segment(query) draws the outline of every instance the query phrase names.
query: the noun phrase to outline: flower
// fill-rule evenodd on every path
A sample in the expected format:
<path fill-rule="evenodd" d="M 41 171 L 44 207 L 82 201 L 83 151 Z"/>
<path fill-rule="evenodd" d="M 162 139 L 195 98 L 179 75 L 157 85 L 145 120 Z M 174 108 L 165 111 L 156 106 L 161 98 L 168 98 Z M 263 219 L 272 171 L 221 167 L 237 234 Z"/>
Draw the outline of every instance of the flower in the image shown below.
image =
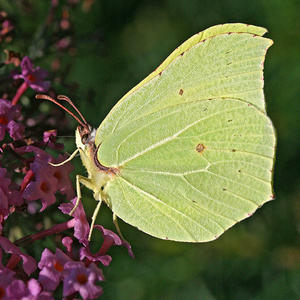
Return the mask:
<path fill-rule="evenodd" d="M 14 272 L 7 268 L 4 268 L 1 262 L 2 258 L 2 252 L 0 251 L 0 290 L 0 299 L 9 299 L 7 296 L 7 288 L 10 283 L 14 280 L 15 272 Z"/>
<path fill-rule="evenodd" d="M 7 131 L 8 131 L 10 136 L 15 140 L 19 140 L 22 139 L 22 136 L 25 129 L 24 125 L 20 124 L 15 121 L 21 116 L 21 106 L 19 105 L 12 105 L 11 101 L 3 99 L 0 99 L 0 141 L 4 139 L 5 133 Z"/>
<path fill-rule="evenodd" d="M 42 253 L 41 259 L 37 266 L 41 269 L 39 274 L 39 278 L 38 280 L 42 285 L 45 290 L 50 291 L 54 291 L 57 287 L 62 279 L 64 275 L 64 266 L 66 262 L 72 261 L 70 257 L 65 254 L 61 249 L 57 249 L 54 255 L 50 250 L 46 248 Z"/>
<path fill-rule="evenodd" d="M 36 92 L 43 92 L 43 93 L 47 92 L 50 86 L 50 82 L 48 81 L 44 81 L 44 79 L 48 76 L 48 72 L 46 70 L 42 69 L 39 67 L 34 68 L 32 62 L 29 57 L 25 56 L 22 61 L 20 65 L 21 66 L 22 74 L 18 74 L 13 76 L 14 79 L 24 79 L 25 83 Z"/>
<path fill-rule="evenodd" d="M 104 266 L 108 266 L 112 260 L 111 256 L 107 255 L 106 254 L 110 247 L 114 245 L 121 245 L 125 246 L 128 250 L 129 255 L 134 259 L 134 255 L 132 251 L 131 252 L 131 247 L 129 243 L 123 240 L 116 234 L 110 230 L 104 228 L 103 226 L 99 225 L 95 225 L 94 228 L 99 230 L 102 232 L 103 240 L 104 238 L 103 243 L 100 249 L 97 253 L 93 254 L 87 247 L 82 247 L 80 250 L 80 259 L 82 260 L 86 257 L 88 260 L 96 263 L 101 262 Z"/>
<path fill-rule="evenodd" d="M 0 168 L 0 229 L 2 229 L 2 222 L 8 217 L 9 213 L 9 208 L 12 206 L 19 206 L 23 203 L 23 199 L 19 190 L 13 190 L 11 187 L 11 179 L 6 177 L 7 170 L 4 168 Z"/>
<path fill-rule="evenodd" d="M 99 253 L 104 254 L 108 251 L 111 246 L 116 245 L 121 245 L 126 247 L 128 251 L 129 256 L 133 257 L 131 258 L 135 258 L 135 257 L 132 251 L 131 246 L 128 242 L 122 239 L 116 234 L 100 225 L 95 225 L 94 227 L 102 232 L 102 235 L 104 239 L 104 241 L 99 251 Z"/>
<path fill-rule="evenodd" d="M 43 292 L 41 287 L 38 282 L 34 279 L 30 279 L 26 284 L 21 280 L 15 280 L 10 283 L 6 290 L 7 290 L 7 299 L 34 300 L 48 300 L 55 299 Z"/>
<path fill-rule="evenodd" d="M 96 285 L 96 282 L 105 280 L 101 269 L 97 268 L 95 264 L 91 263 L 87 268 L 83 262 L 77 262 L 69 262 L 65 264 L 65 270 L 69 273 L 64 280 L 63 287 L 63 294 L 65 297 L 73 294 L 78 291 L 83 299 L 94 299 L 101 296 L 104 290 L 99 286 Z"/>
<path fill-rule="evenodd" d="M 57 131 L 56 129 L 52 129 L 54 130 L 45 131 L 43 135 L 43 141 L 47 147 L 51 148 L 52 149 L 59 150 L 63 150 L 64 149 L 64 145 L 61 143 L 57 143 L 56 141 Z"/>
<path fill-rule="evenodd" d="M 107 255 L 100 254 L 100 250 L 99 252 L 95 254 L 91 253 L 91 251 L 86 247 L 81 247 L 80 252 L 80 260 L 82 260 L 86 257 L 89 261 L 96 262 L 94 263 L 101 262 L 104 266 L 108 266 L 112 260 L 111 256 Z"/>
<path fill-rule="evenodd" d="M 56 198 L 55 194 L 58 190 L 63 194 L 67 194 L 67 198 L 69 199 L 75 195 L 72 183 L 69 177 L 69 173 L 75 169 L 71 163 L 67 163 L 61 166 L 51 166 L 48 162 L 55 163 L 59 163 L 67 158 L 61 155 L 60 155 L 57 160 L 43 150 L 34 146 L 29 146 L 26 148 L 26 152 L 32 152 L 36 153 L 36 156 L 34 162 L 30 164 L 30 168 L 34 175 L 34 180 L 30 181 L 24 189 L 23 196 L 27 201 L 34 201 L 40 199 L 42 203 L 42 207 L 41 212 L 49 206 L 55 203 Z"/>
<path fill-rule="evenodd" d="M 23 268 L 27 275 L 29 275 L 36 270 L 37 266 L 36 260 L 32 257 L 28 255 L 21 252 L 21 250 L 6 238 L 0 236 L 0 245 L 5 252 L 10 253 L 12 254 L 12 258 L 14 256 L 19 258 L 23 260 Z"/>
<path fill-rule="evenodd" d="M 75 220 L 74 231 L 74 235 L 79 241 L 81 243 L 85 246 L 89 244 L 88 240 L 87 239 L 89 233 L 90 227 L 88 222 L 86 216 L 83 206 L 81 202 L 79 202 L 79 204 L 74 212 L 72 216 Z M 68 214 L 71 212 L 75 205 L 77 201 L 77 197 L 76 197 L 69 203 L 64 203 L 59 206 L 59 208 L 63 213 Z"/>
<path fill-rule="evenodd" d="M 75 193 L 74 191 L 73 184 L 69 176 L 69 175 L 74 169 L 74 167 L 71 162 L 69 162 L 59 166 L 51 166 L 52 168 L 53 176 L 58 180 L 57 189 L 61 194 L 66 195 L 68 201 L 75 197 Z M 67 154 L 61 155 L 61 153 L 58 157 L 53 163 L 58 164 L 64 161 L 68 158 Z"/>
<path fill-rule="evenodd" d="M 58 181 L 52 174 L 52 166 L 47 163 L 47 161 L 36 160 L 30 165 L 31 170 L 34 174 L 35 180 L 32 180 L 26 187 L 23 193 L 23 197 L 28 201 L 34 201 L 40 199 L 42 203 L 42 207 L 41 212 L 49 206 L 55 203 L 56 199 L 55 195 L 57 188 Z"/>
<path fill-rule="evenodd" d="M 72 245 L 73 241 L 72 238 L 67 236 L 68 237 L 64 237 L 62 240 L 62 244 L 66 247 L 67 252 L 69 256 L 69 257 L 73 257 L 72 252 Z"/>

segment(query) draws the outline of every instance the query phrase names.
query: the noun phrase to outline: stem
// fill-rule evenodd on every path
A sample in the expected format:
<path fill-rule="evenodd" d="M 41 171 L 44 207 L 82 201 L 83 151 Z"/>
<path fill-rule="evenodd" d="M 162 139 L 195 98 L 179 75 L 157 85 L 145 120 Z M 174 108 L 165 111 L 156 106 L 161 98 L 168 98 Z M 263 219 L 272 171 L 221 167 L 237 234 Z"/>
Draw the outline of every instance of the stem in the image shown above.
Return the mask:
<path fill-rule="evenodd" d="M 21 257 L 18 256 L 14 254 L 13 253 L 6 266 L 6 268 L 7 268 L 11 270 L 13 270 L 17 264 L 21 261 Z"/>
<path fill-rule="evenodd" d="M 17 246 L 23 246 L 26 244 L 31 243 L 38 240 L 46 237 L 50 235 L 57 234 L 61 232 L 70 228 L 74 227 L 76 221 L 74 217 L 73 219 L 63 223 L 55 225 L 52 227 L 46 230 L 39 232 L 35 234 L 24 237 L 20 239 L 14 243 Z"/>
<path fill-rule="evenodd" d="M 18 102 L 23 93 L 25 92 L 28 87 L 28 84 L 24 81 L 20 87 L 18 89 L 12 101 L 12 105 L 16 105 Z"/>

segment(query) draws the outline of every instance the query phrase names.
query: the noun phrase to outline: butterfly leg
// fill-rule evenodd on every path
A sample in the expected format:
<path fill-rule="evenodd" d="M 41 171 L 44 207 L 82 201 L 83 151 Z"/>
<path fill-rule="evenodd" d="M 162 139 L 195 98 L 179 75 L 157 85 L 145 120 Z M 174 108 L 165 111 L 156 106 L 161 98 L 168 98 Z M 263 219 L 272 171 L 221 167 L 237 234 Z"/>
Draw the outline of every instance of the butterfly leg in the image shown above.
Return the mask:
<path fill-rule="evenodd" d="M 102 199 L 100 199 L 99 201 L 98 199 L 98 203 L 95 210 L 94 211 L 92 218 L 91 226 L 90 229 L 91 227 L 89 234 L 88 240 L 90 241 L 91 239 L 91 237 L 93 229 L 95 222 L 96 219 L 100 209 L 102 201 Z"/>
<path fill-rule="evenodd" d="M 81 200 L 81 192 L 80 183 L 92 190 L 93 189 L 93 185 L 90 179 L 80 175 L 76 175 L 76 184 L 77 200 L 74 207 L 73 208 L 69 215 L 72 215 L 79 204 Z M 89 234 L 88 240 L 90 241 L 92 233 L 96 218 L 100 209 L 102 201 L 101 197 L 98 201 L 99 201 L 95 210 L 92 217 L 92 222 L 90 228 L 91 228 Z"/>
<path fill-rule="evenodd" d="M 126 241 L 121 232 L 120 228 L 118 224 L 118 218 L 116 214 L 114 212 L 113 215 L 113 222 L 115 226 L 118 233 L 122 240 L 126 242 Z"/>
<path fill-rule="evenodd" d="M 71 217 L 75 210 L 78 206 L 81 200 L 81 195 L 80 182 L 88 188 L 92 185 L 90 181 L 90 179 L 80 175 L 76 175 L 76 185 L 77 199 L 75 205 L 69 214 Z"/>
<path fill-rule="evenodd" d="M 70 157 L 63 161 L 63 162 L 55 164 L 51 163 L 49 163 L 50 165 L 56 167 L 61 166 L 70 161 L 74 158 L 77 153 L 78 153 L 79 149 L 76 149 L 70 156 Z"/>

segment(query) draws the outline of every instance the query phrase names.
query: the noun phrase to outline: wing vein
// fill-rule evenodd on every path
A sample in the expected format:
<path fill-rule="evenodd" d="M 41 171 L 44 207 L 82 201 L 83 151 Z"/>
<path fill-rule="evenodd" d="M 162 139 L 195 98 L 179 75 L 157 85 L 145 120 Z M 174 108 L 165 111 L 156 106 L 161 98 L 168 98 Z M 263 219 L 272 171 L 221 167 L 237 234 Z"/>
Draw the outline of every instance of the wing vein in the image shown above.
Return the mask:
<path fill-rule="evenodd" d="M 188 219 L 194 223 L 199 227 L 200 227 L 211 234 L 211 235 L 215 235 L 214 234 L 202 225 L 196 222 L 196 221 L 192 219 L 188 216 L 179 211 L 175 208 L 169 205 L 168 205 L 160 199 L 148 192 L 144 190 L 133 184 L 124 178 L 122 176 L 122 179 L 135 189 L 140 191 L 141 193 L 145 194 L 157 202 L 162 204 L 167 207 L 170 208 L 184 217 Z M 181 228 L 185 231 L 195 240 L 196 240 L 192 233 L 191 233 L 184 227 L 175 219 L 169 215 L 152 202 L 149 200 L 147 201 L 153 206 L 160 211 L 175 223 Z"/>

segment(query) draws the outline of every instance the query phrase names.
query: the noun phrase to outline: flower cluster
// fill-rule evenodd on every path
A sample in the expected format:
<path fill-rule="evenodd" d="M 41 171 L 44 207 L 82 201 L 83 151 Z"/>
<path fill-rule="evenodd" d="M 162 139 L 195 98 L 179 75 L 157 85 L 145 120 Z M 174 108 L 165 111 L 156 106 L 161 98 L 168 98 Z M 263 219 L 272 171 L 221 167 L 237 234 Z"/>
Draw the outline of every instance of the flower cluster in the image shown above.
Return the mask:
<path fill-rule="evenodd" d="M 5 92 L 0 94 L 0 299 L 53 299 L 57 297 L 63 297 L 71 299 L 79 295 L 84 299 L 95 299 L 102 295 L 103 291 L 99 283 L 105 279 L 101 268 L 102 264 L 107 267 L 113 259 L 107 254 L 111 246 L 117 245 L 126 247 L 130 256 L 134 257 L 130 245 L 116 234 L 97 224 L 94 228 L 102 233 L 103 240 L 97 253 L 91 253 L 88 237 L 91 230 L 81 202 L 70 218 L 69 214 L 77 200 L 69 175 L 74 169 L 70 162 L 65 163 L 58 166 L 52 166 L 67 160 L 67 155 L 56 152 L 64 149 L 63 144 L 57 142 L 57 130 L 46 130 L 42 139 L 33 133 L 33 129 L 28 124 L 34 123 L 34 128 L 40 129 L 38 121 L 34 122 L 23 113 L 22 96 L 31 91 L 42 93 L 50 92 L 55 95 L 55 91 L 50 89 L 50 81 L 46 80 L 49 72 L 39 67 L 34 67 L 32 60 L 26 56 L 20 59 L 20 55 L 7 50 L 8 58 L 1 64 L 2 68 L 14 65 L 14 69 L 7 75 Z M 65 222 L 53 225 L 48 229 L 43 229 L 41 214 L 57 202 L 58 194 L 62 201 L 69 201 L 59 205 L 58 214 L 65 218 Z M 57 247 L 55 254 L 41 245 L 41 239 L 55 235 L 61 236 L 61 243 L 56 241 L 57 246 L 64 246 L 64 251 Z M 13 25 L 7 18 L 6 14 L 0 12 L 0 19 L 4 20 L 0 33 L 1 40 L 7 39 L 13 30 Z M 24 233 L 29 225 L 36 233 L 22 236 L 14 233 L 14 227 L 24 223 Z M 39 249 L 43 249 L 38 257 L 31 247 L 32 243 L 39 243 Z M 72 237 L 63 234 L 70 228 L 75 229 Z M 62 286 L 63 296 L 55 294 Z M 37 107 L 36 103 L 31 103 L 31 107 Z M 37 101 L 31 94 L 30 100 Z M 52 153 L 57 153 L 56 159 L 48 150 Z"/>

